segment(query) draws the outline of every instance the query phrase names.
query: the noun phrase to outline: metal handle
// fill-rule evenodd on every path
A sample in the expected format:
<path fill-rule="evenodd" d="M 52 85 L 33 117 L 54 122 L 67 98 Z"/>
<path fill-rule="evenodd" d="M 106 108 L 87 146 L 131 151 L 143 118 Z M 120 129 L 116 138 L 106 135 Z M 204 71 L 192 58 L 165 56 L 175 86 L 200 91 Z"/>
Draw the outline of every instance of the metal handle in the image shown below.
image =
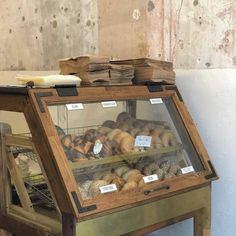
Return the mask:
<path fill-rule="evenodd" d="M 153 192 L 164 190 L 166 190 L 170 189 L 170 186 L 168 185 L 163 185 L 163 186 L 153 189 L 144 191 L 144 195 L 148 195 Z"/>

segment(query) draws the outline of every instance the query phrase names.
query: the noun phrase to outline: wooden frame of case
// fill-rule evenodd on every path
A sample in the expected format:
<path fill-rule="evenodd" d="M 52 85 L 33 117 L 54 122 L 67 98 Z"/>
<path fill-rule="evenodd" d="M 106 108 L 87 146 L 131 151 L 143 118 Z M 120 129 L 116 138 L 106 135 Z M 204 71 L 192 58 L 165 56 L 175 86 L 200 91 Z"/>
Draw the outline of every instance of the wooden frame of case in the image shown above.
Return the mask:
<path fill-rule="evenodd" d="M 173 196 L 209 185 L 210 182 L 218 178 L 210 161 L 206 150 L 202 142 L 178 91 L 175 86 L 166 86 L 158 87 L 158 91 L 152 91 L 146 86 L 117 86 L 115 87 L 96 87 L 70 88 L 62 89 L 65 93 L 61 95 L 59 90 L 54 88 L 43 89 L 33 88 L 0 88 L 0 110 L 23 112 L 32 134 L 32 139 L 40 158 L 56 200 L 58 206 L 62 215 L 63 235 L 70 235 L 75 227 L 75 223 L 89 219 L 104 216 L 121 210 L 146 204 Z M 148 195 L 144 195 L 144 189 L 131 190 L 125 194 L 114 194 L 89 200 L 82 200 L 71 170 L 57 134 L 47 107 L 49 105 L 72 103 L 117 100 L 161 98 L 167 96 L 171 97 L 183 121 L 185 127 L 197 152 L 204 167 L 204 171 L 188 174 L 158 183 L 149 184 L 148 189 L 160 189 Z M 5 177 L 3 172 L 0 171 L 0 178 L 1 184 L 4 184 Z M 0 189 L 0 199 L 6 199 L 4 192 Z M 6 213 L 3 203 L 0 209 L 2 214 Z M 4 164 L 0 162 L 0 167 L 4 168 Z"/>

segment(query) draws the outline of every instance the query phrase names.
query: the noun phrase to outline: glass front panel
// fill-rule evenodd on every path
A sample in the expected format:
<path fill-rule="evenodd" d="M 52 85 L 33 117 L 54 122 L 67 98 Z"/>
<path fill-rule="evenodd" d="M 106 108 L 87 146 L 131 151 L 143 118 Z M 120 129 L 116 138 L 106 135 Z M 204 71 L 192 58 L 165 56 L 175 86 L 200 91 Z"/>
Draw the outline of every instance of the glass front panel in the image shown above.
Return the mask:
<path fill-rule="evenodd" d="M 70 166 L 73 172 L 81 194 L 84 199 L 90 199 L 105 194 L 119 191 L 123 192 L 139 188 L 146 186 L 150 183 L 172 179 L 184 174 L 201 171 L 203 167 L 199 159 L 177 110 L 170 97 L 161 99 L 159 98 L 149 100 L 115 101 L 69 104 L 53 106 L 48 107 L 55 125 Z"/>

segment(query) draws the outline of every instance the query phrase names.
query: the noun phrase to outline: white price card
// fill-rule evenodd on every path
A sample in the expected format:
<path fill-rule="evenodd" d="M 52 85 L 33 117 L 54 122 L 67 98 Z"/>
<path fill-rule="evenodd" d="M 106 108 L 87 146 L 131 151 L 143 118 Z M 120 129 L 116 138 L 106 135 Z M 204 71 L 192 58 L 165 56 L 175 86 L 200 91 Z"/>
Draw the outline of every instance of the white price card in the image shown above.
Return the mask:
<path fill-rule="evenodd" d="M 181 168 L 181 170 L 182 174 L 186 174 L 192 172 L 194 172 L 194 170 L 193 166 L 189 166 L 187 167 Z"/>
<path fill-rule="evenodd" d="M 102 106 L 105 108 L 113 107 L 117 107 L 117 105 L 116 101 L 104 101 L 106 102 L 101 102 Z"/>
<path fill-rule="evenodd" d="M 84 109 L 84 108 L 82 103 L 74 103 L 72 104 L 66 104 L 67 109 L 68 111 L 73 110 L 77 110 Z"/>
<path fill-rule="evenodd" d="M 151 99 L 150 100 L 151 104 L 159 104 L 163 103 L 162 99 L 160 98 L 153 98 Z"/>
<path fill-rule="evenodd" d="M 156 174 L 152 174 L 154 175 L 151 175 L 143 177 L 144 182 L 147 183 L 153 182 L 158 180 L 158 176 Z"/>
<path fill-rule="evenodd" d="M 109 184 L 111 185 L 107 185 L 100 187 L 99 188 L 102 194 L 112 192 L 117 191 L 117 188 L 115 184 Z"/>
<path fill-rule="evenodd" d="M 135 147 L 149 147 L 151 146 L 152 136 L 136 136 L 135 141 Z"/>

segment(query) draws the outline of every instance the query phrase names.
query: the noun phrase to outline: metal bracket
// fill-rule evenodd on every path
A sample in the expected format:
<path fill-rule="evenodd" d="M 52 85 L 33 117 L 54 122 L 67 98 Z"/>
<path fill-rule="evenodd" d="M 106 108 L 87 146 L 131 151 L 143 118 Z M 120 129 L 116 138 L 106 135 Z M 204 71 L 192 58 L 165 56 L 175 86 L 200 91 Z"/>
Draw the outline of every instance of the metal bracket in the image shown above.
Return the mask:
<path fill-rule="evenodd" d="M 212 173 L 208 175 L 205 176 L 205 179 L 211 179 L 217 177 L 216 171 L 215 170 L 210 160 L 208 160 L 208 163 L 210 167 Z"/>
<path fill-rule="evenodd" d="M 58 94 L 60 97 L 73 96 L 78 96 L 77 88 L 76 85 L 55 85 L 55 89 L 56 89 Z"/>
<path fill-rule="evenodd" d="M 79 212 L 80 213 L 84 213 L 90 211 L 95 210 L 97 209 L 96 205 L 89 205 L 91 206 L 82 207 L 75 191 L 71 192 L 73 198 Z"/>
<path fill-rule="evenodd" d="M 53 93 L 51 92 L 41 92 L 37 93 L 34 93 L 34 95 L 38 104 L 40 110 L 43 114 L 45 111 L 45 109 L 41 100 L 42 97 L 48 97 L 53 96 Z"/>
<path fill-rule="evenodd" d="M 149 91 L 150 92 L 159 92 L 163 91 L 162 84 L 163 86 L 163 83 L 153 82 L 147 82 L 146 84 Z"/>

